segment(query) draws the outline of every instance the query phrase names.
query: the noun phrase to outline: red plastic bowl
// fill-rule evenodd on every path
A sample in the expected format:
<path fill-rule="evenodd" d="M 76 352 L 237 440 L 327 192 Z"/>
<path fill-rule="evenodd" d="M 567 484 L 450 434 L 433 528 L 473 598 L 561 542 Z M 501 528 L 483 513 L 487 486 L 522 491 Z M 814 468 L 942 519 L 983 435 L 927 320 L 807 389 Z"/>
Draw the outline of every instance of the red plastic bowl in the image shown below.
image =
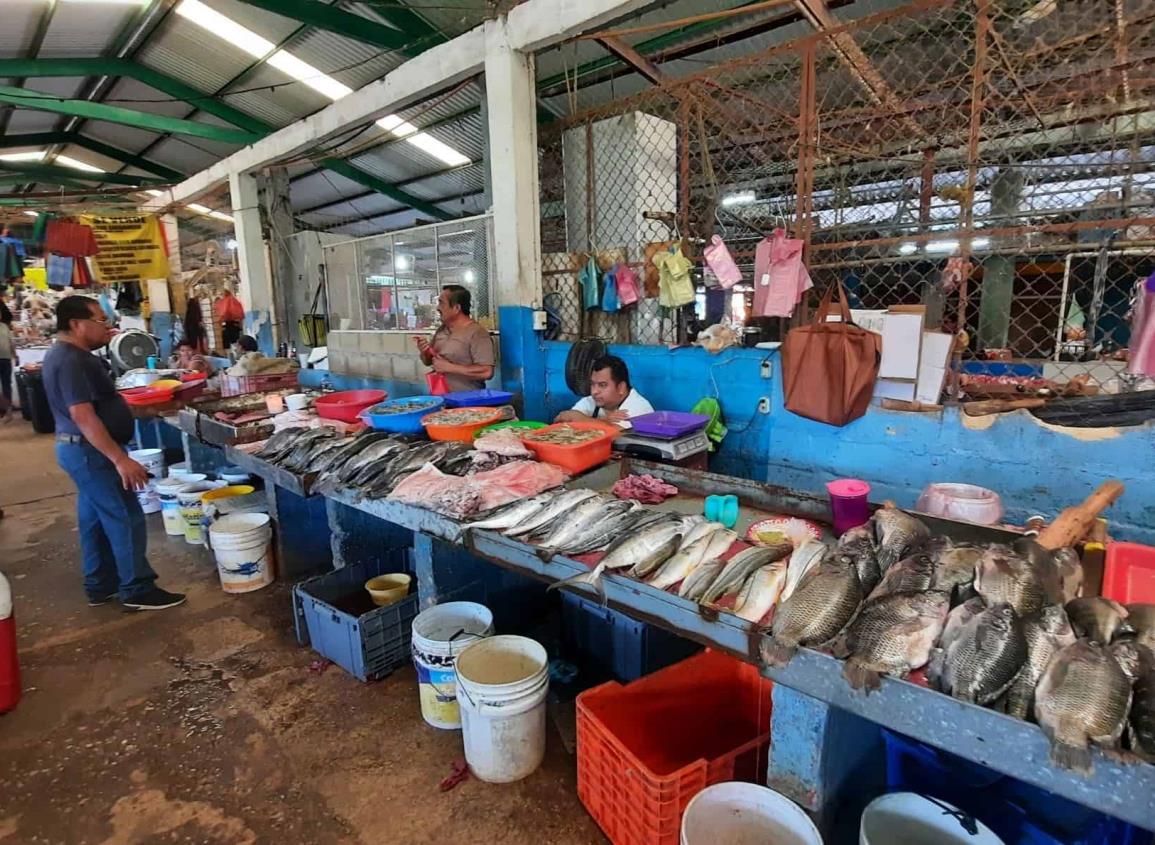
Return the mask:
<path fill-rule="evenodd" d="M 387 392 L 379 390 L 353 390 L 333 393 L 319 398 L 314 403 L 319 417 L 351 423 L 359 422 L 359 415 L 366 409 L 387 399 Z"/>

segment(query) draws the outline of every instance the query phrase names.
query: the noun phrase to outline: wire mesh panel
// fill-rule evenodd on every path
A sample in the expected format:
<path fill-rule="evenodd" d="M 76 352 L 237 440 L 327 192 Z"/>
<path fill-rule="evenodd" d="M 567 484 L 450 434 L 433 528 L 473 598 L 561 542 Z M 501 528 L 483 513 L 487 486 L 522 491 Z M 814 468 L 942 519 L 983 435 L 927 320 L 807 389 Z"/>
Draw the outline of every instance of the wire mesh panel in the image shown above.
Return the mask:
<path fill-rule="evenodd" d="M 730 23 L 725 48 L 702 46 L 693 62 L 664 60 L 668 53 L 623 52 L 613 31 L 584 37 L 611 48 L 637 71 L 616 97 L 614 77 L 592 62 L 573 69 L 568 115 L 540 128 L 543 250 L 547 253 L 546 287 L 559 314 L 561 337 L 597 335 L 655 344 L 681 337 L 676 319 L 655 306 L 658 289 L 653 257 L 673 242 L 694 262 L 695 314 L 704 323 L 750 316 L 757 248 L 777 228 L 803 240 L 814 289 L 795 312 L 794 322 L 808 317 L 822 292 L 840 281 L 858 309 L 925 306 L 927 327 L 958 335 L 956 371 L 964 374 L 1051 381 L 1073 391 L 1105 387 L 1125 370 L 1137 284 L 1150 274 L 1155 231 L 1155 75 L 1155 0 L 1040 2 L 1036 0 L 924 0 L 879 12 L 878 5 L 797 0 L 781 9 L 751 13 L 749 33 Z M 626 318 L 601 314 L 584 295 L 579 275 L 591 257 L 602 271 L 621 260 L 645 278 L 647 299 Z M 703 246 L 721 236 L 743 275 L 742 281 L 722 297 L 709 293 L 712 280 L 702 261 Z"/>

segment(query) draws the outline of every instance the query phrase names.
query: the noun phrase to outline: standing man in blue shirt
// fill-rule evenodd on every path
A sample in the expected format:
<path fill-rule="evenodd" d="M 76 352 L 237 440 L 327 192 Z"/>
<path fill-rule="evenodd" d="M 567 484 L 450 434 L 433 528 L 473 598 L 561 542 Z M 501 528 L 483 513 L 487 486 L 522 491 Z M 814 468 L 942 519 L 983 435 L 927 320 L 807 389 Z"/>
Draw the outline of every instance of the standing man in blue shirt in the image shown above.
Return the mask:
<path fill-rule="evenodd" d="M 56 424 L 56 451 L 58 463 L 77 485 L 78 521 L 85 589 L 91 607 L 106 604 L 118 596 L 126 610 L 158 610 L 183 604 L 185 596 L 158 588 L 155 583 L 157 577 L 146 557 L 147 535 L 145 517 L 134 492 L 149 483 L 146 469 L 128 456 L 124 446 L 131 440 L 134 428 L 131 413 L 101 361 L 91 353 L 107 344 L 111 337 L 109 321 L 97 301 L 78 295 L 62 299 L 56 309 L 58 339 L 46 355 L 43 366 L 43 382 Z"/>

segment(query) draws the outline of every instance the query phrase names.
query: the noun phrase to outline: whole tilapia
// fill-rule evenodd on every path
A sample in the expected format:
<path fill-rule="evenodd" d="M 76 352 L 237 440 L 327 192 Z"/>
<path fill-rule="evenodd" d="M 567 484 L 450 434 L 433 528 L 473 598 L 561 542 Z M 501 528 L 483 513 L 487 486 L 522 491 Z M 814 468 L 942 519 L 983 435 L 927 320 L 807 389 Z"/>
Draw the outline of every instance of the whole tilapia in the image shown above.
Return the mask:
<path fill-rule="evenodd" d="M 958 699 L 985 706 L 1003 694 L 1015 680 L 1027 658 L 1027 645 L 1021 622 L 1011 606 L 1003 603 L 988 608 L 977 614 L 959 630 L 942 654 L 941 673 L 936 671 L 934 680 L 942 691 Z"/>
<path fill-rule="evenodd" d="M 255 452 L 253 456 L 270 461 L 287 453 L 296 439 L 312 429 L 305 426 L 298 426 L 284 429 L 272 435 L 259 450 Z"/>
<path fill-rule="evenodd" d="M 1062 596 L 1057 569 L 1052 565 L 1035 565 L 1009 547 L 1001 544 L 991 544 L 985 550 L 977 565 L 974 585 L 977 592 L 985 598 L 990 605 L 1009 603 L 1020 617 L 1031 615 L 1045 606 L 1060 603 Z"/>
<path fill-rule="evenodd" d="M 712 532 L 699 536 L 698 540 L 688 546 L 683 545 L 675 554 L 660 566 L 648 580 L 649 585 L 659 589 L 666 589 L 682 581 L 704 562 L 716 559 L 725 554 L 737 539 L 737 534 L 727 529 L 721 528 Z"/>
<path fill-rule="evenodd" d="M 780 600 L 787 575 L 787 567 L 781 560 L 757 569 L 747 580 L 739 592 L 734 611 L 741 619 L 758 624 Z"/>
<path fill-rule="evenodd" d="M 849 556 L 855 565 L 864 593 L 869 594 L 877 584 L 882 574 L 879 567 L 872 526 L 867 524 L 850 529 L 838 539 L 837 553 Z"/>
<path fill-rule="evenodd" d="M 582 489 L 566 491 L 559 494 L 550 501 L 545 508 L 530 516 L 520 523 L 506 530 L 507 535 L 513 537 L 520 537 L 530 534 L 583 501 L 594 497 L 598 494 L 591 490 Z"/>
<path fill-rule="evenodd" d="M 548 589 L 585 584 L 593 586 L 605 604 L 605 594 L 602 579 L 603 573 L 653 561 L 662 562 L 675 553 L 679 545 L 685 528 L 681 522 L 653 522 L 641 530 L 624 535 L 610 545 L 605 555 L 593 570 L 553 583 Z"/>
<path fill-rule="evenodd" d="M 894 507 L 883 507 L 876 511 L 871 519 L 877 547 L 877 560 L 880 571 L 884 576 L 890 566 L 909 555 L 930 538 L 930 531 L 921 521 Z"/>
<path fill-rule="evenodd" d="M 1089 774 L 1091 770 L 1090 743 L 1116 750 L 1126 725 L 1132 696 L 1131 682 L 1114 658 L 1104 647 L 1083 638 L 1057 652 L 1051 660 L 1037 686 L 1034 710 L 1037 722 L 1052 744 L 1051 759 L 1055 765 Z"/>
<path fill-rule="evenodd" d="M 1128 618 L 1129 613 L 1126 607 L 1115 601 L 1100 597 L 1086 597 L 1074 599 L 1066 604 L 1065 608 L 1073 629 L 1078 636 L 1102 645 L 1108 645 L 1116 635 L 1132 633 Z"/>
<path fill-rule="evenodd" d="M 932 554 L 935 565 L 934 575 L 931 585 L 932 589 L 947 591 L 956 596 L 960 590 L 973 585 L 977 564 L 985 552 L 981 547 L 965 545 L 947 545 Z"/>
<path fill-rule="evenodd" d="M 1128 734 L 1132 751 L 1149 763 L 1155 763 L 1155 666 L 1145 670 L 1133 684 L 1133 697 L 1130 709 Z"/>
<path fill-rule="evenodd" d="M 804 578 L 792 595 L 778 605 L 772 622 L 771 636 L 764 638 L 761 647 L 762 658 L 767 664 L 780 667 L 787 664 L 800 646 L 819 645 L 831 639 L 846 625 L 860 605 L 863 597 L 856 569 L 852 564 L 828 556 Z"/>
<path fill-rule="evenodd" d="M 1133 630 L 1139 642 L 1150 649 L 1155 650 L 1155 604 L 1143 603 L 1133 603 L 1126 606 L 1127 612 L 1127 623 Z"/>
<path fill-rule="evenodd" d="M 694 601 L 700 601 L 713 581 L 726 565 L 722 560 L 714 559 L 705 562 L 692 571 L 688 577 L 683 581 L 679 588 L 678 595 Z"/>
<path fill-rule="evenodd" d="M 1042 569 L 1054 571 L 1062 602 L 1069 601 L 1077 597 L 1081 590 L 1083 579 L 1083 571 L 1080 557 L 1074 549 L 1066 548 L 1051 550 L 1041 545 L 1032 537 L 1021 537 L 1011 545 L 1015 552 L 1026 559 L 1033 565 Z"/>
<path fill-rule="evenodd" d="M 711 584 L 699 602 L 708 606 L 728 594 L 740 590 L 750 576 L 759 568 L 786 558 L 791 552 L 791 543 L 786 542 L 767 547 L 752 547 L 744 549 L 733 556 Z"/>
<path fill-rule="evenodd" d="M 789 558 L 786 569 L 786 580 L 780 600 L 784 600 L 792 595 L 807 573 L 820 563 L 830 550 L 823 542 L 808 538 L 795 547 Z"/>
<path fill-rule="evenodd" d="M 555 494 L 549 493 L 543 493 L 528 499 L 519 500 L 501 508 L 491 511 L 480 518 L 464 526 L 463 530 L 502 530 L 513 526 L 539 512 L 553 499 Z"/>
<path fill-rule="evenodd" d="M 1027 659 L 1020 673 L 1008 691 L 1005 700 L 1008 714 L 1024 720 L 1031 718 L 1033 712 L 1035 689 L 1046 668 L 1053 656 L 1067 646 L 1075 642 L 1076 638 L 1062 607 L 1048 606 L 1022 621 L 1027 645 Z"/>
<path fill-rule="evenodd" d="M 1139 644 L 1135 639 L 1129 637 L 1122 639 L 1118 639 L 1106 647 L 1107 651 L 1125 673 L 1133 684 L 1150 664 L 1151 656 L 1147 649 Z"/>
<path fill-rule="evenodd" d="M 949 608 L 949 593 L 942 591 L 915 593 L 892 593 L 868 600 L 844 631 L 836 637 L 832 649 L 833 656 L 846 659 L 842 674 L 854 689 L 879 689 L 881 674 L 904 677 L 911 671 L 925 665 L 942 630 Z"/>
<path fill-rule="evenodd" d="M 934 560 L 928 555 L 919 553 L 899 561 L 887 569 L 881 580 L 869 595 L 870 600 L 887 595 L 905 593 L 919 593 L 930 589 L 934 580 L 935 568 Z"/>
<path fill-rule="evenodd" d="M 987 609 L 986 601 L 978 595 L 951 609 L 947 617 L 938 644 L 932 651 L 927 666 L 926 676 L 929 684 L 936 689 L 942 689 L 942 677 L 946 654 L 950 646 L 960 635 L 975 617 Z"/>

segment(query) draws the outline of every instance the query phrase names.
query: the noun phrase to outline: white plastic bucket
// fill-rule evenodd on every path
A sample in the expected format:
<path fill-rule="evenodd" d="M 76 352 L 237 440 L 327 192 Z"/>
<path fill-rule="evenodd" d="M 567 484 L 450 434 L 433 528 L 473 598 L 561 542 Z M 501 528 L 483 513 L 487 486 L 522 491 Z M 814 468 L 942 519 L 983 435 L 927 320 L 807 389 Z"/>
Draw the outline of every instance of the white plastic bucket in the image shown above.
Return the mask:
<path fill-rule="evenodd" d="M 429 608 L 418 615 L 413 621 L 411 646 L 418 680 L 422 716 L 429 725 L 442 729 L 455 730 L 461 728 L 461 718 L 457 700 L 455 662 L 458 655 L 469 645 L 494 633 L 492 613 L 484 605 L 468 602 L 449 602 Z"/>
<path fill-rule="evenodd" d="M 141 449 L 128 451 L 129 457 L 144 467 L 148 473 L 149 481 L 144 488 L 136 493 L 138 501 L 144 513 L 148 514 L 159 513 L 162 509 L 155 485 L 157 480 L 164 478 L 165 471 L 164 454 L 162 449 Z"/>
<path fill-rule="evenodd" d="M 822 845 L 822 838 L 814 824 L 802 809 L 787 797 L 765 786 L 741 782 L 725 782 L 706 787 L 691 799 L 682 818 L 680 841 L 682 845 L 714 845 L 719 842 L 728 845 L 760 845 L 773 842 L 777 845 Z M 891 839 L 889 845 L 903 840 Z"/>
<path fill-rule="evenodd" d="M 227 593 L 245 593 L 261 589 L 274 581 L 274 569 L 272 563 L 272 532 L 269 515 L 260 513 L 238 513 L 224 516 L 214 522 L 209 529 L 210 544 L 214 552 L 222 588 Z"/>
<path fill-rule="evenodd" d="M 202 494 L 216 488 L 212 484 L 203 481 L 198 483 L 188 484 L 180 488 L 177 493 L 181 516 L 184 522 L 184 534 L 186 542 L 196 545 L 204 545 L 204 535 L 202 523 L 203 517 L 203 505 L 201 499 Z"/>
<path fill-rule="evenodd" d="M 960 811 L 948 804 L 915 793 L 899 792 L 878 797 L 868 805 L 861 818 L 859 845 L 889 845 L 896 842 L 905 845 L 953 845 L 957 843 L 969 845 L 1004 845 L 1001 839 L 976 819 L 977 835 L 970 835 L 959 820 Z"/>
<path fill-rule="evenodd" d="M 546 700 L 549 683 L 548 656 L 545 649 L 533 639 L 505 634 L 477 641 L 462 651 L 456 662 L 457 690 L 466 760 L 472 773 L 481 780 L 492 783 L 507 783 L 520 780 L 535 772 L 544 757 L 546 737 Z"/>
<path fill-rule="evenodd" d="M 156 482 L 156 490 L 160 506 L 166 534 L 170 536 L 185 536 L 185 524 L 180 509 L 180 503 L 177 497 L 178 490 L 188 485 L 181 479 L 177 478 L 166 478 Z"/>

